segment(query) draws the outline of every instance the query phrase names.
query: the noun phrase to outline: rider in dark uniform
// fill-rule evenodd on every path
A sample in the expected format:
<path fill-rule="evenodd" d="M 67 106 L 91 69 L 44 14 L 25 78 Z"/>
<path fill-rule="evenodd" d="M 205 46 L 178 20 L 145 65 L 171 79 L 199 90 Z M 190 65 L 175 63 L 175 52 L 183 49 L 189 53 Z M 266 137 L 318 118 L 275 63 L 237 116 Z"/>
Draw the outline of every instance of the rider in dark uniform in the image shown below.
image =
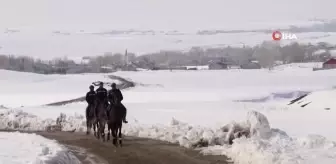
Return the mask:
<path fill-rule="evenodd" d="M 128 121 L 126 121 L 126 117 L 127 111 L 126 107 L 120 102 L 123 100 L 123 96 L 120 90 L 121 89 L 116 88 L 116 84 L 114 83 L 112 83 L 111 87 L 113 88 L 109 91 L 108 96 L 109 99 L 111 104 L 120 104 L 120 105 L 124 111 L 123 121 L 124 123 L 128 123 Z M 118 102 L 114 102 L 115 99 Z"/>
<path fill-rule="evenodd" d="M 91 89 L 89 90 L 91 91 L 87 92 L 86 97 L 86 101 L 88 104 L 88 106 L 86 110 L 86 116 L 88 116 L 88 109 L 93 105 L 95 105 L 96 96 L 96 92 L 94 91 L 94 87 L 92 84 L 89 88 Z"/>
<path fill-rule="evenodd" d="M 108 106 L 107 97 L 107 91 L 104 87 L 103 84 L 104 86 L 103 82 L 100 82 L 99 87 L 96 91 L 97 102 L 98 100 L 99 104 L 101 102 L 105 103 L 106 107 Z"/>
<path fill-rule="evenodd" d="M 108 91 L 104 88 L 104 83 L 102 82 L 99 83 L 99 87 L 96 91 L 96 94 L 97 104 L 100 103 L 104 103 L 105 107 L 107 110 L 107 108 L 109 104 L 107 99 L 107 95 Z M 107 114 L 108 114 L 108 112 L 106 109 Z"/>

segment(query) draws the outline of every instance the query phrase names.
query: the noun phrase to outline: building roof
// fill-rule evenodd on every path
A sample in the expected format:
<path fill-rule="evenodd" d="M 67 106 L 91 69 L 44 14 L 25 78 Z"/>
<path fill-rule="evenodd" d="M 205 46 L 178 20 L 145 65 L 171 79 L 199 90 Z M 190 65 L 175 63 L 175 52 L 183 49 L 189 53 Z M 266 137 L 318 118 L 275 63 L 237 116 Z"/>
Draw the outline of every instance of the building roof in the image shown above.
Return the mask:
<path fill-rule="evenodd" d="M 336 64 L 336 59 L 334 58 L 332 58 L 323 63 L 324 64 Z"/>
<path fill-rule="evenodd" d="M 214 60 L 210 60 L 209 63 L 212 64 L 212 63 L 216 64 L 229 65 L 237 65 L 235 62 L 231 61 L 226 61 Z"/>
<path fill-rule="evenodd" d="M 259 63 L 253 62 L 250 62 L 246 63 L 241 64 L 243 65 L 261 65 Z"/>
<path fill-rule="evenodd" d="M 212 61 L 214 62 L 210 62 L 209 65 L 214 64 L 220 65 L 222 66 L 226 66 L 229 65 L 223 62 L 217 61 Z"/>

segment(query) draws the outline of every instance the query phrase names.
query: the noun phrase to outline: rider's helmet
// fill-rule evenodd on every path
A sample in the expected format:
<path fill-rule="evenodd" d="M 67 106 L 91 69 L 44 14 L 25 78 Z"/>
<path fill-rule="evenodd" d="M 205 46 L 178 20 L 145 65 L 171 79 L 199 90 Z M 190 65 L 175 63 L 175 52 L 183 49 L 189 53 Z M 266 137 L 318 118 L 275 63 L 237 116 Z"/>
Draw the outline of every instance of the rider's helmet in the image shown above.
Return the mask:
<path fill-rule="evenodd" d="M 111 86 L 112 88 L 116 88 L 116 83 L 112 83 Z"/>
<path fill-rule="evenodd" d="M 102 88 L 104 84 L 105 83 L 101 82 L 99 84 Z"/>
<path fill-rule="evenodd" d="M 91 90 L 95 89 L 94 88 L 93 84 L 92 86 L 91 84 L 89 88 L 91 89 L 89 90 Z"/>

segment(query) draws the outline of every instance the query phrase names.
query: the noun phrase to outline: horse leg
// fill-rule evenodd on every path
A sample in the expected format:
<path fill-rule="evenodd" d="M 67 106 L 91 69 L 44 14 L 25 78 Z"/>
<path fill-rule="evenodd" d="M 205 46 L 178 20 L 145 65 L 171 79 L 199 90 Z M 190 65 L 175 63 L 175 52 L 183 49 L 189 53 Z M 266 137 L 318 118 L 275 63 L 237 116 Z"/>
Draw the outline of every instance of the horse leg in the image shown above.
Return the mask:
<path fill-rule="evenodd" d="M 86 122 L 87 128 L 86 135 L 89 135 L 89 128 L 90 124 L 89 126 L 90 123 L 87 118 Z"/>
<path fill-rule="evenodd" d="M 102 124 L 100 120 L 98 124 L 99 125 L 98 129 L 98 133 L 97 131 L 99 137 L 97 138 L 100 139 L 101 139 L 102 135 L 102 129 L 101 131 L 102 127 Z"/>
<path fill-rule="evenodd" d="M 97 139 L 100 139 L 101 133 L 101 128 L 100 121 L 97 121 Z"/>
<path fill-rule="evenodd" d="M 101 129 L 102 141 L 105 142 L 105 128 L 106 122 L 102 122 Z"/>
<path fill-rule="evenodd" d="M 119 144 L 121 148 L 122 146 L 122 131 L 121 133 L 122 129 L 122 123 L 121 123 L 118 128 L 119 134 L 118 133 Z"/>
<path fill-rule="evenodd" d="M 86 119 L 88 120 L 86 122 L 87 126 L 87 130 L 86 135 L 89 135 L 91 130 L 91 120 Z"/>
<path fill-rule="evenodd" d="M 113 145 L 117 147 L 117 129 L 114 123 L 113 122 L 112 128 L 112 132 L 113 140 L 112 141 Z"/>
<path fill-rule="evenodd" d="M 92 125 L 93 127 L 94 135 L 96 138 L 97 133 L 96 135 L 96 123 L 93 123 Z"/>
<path fill-rule="evenodd" d="M 111 140 L 110 139 L 110 137 L 111 133 L 110 135 L 111 127 L 110 123 L 107 124 L 108 128 L 107 141 Z"/>
<path fill-rule="evenodd" d="M 93 121 L 92 125 L 93 127 L 94 132 L 94 136 L 97 137 L 97 132 L 96 131 L 97 125 L 96 121 Z"/>
<path fill-rule="evenodd" d="M 89 109 L 90 105 L 88 105 L 88 107 L 86 109 L 85 113 L 86 117 L 86 121 L 87 129 L 86 134 L 89 135 L 89 130 L 90 123 L 89 119 L 90 121 L 89 115 L 89 111 L 90 107 Z"/>

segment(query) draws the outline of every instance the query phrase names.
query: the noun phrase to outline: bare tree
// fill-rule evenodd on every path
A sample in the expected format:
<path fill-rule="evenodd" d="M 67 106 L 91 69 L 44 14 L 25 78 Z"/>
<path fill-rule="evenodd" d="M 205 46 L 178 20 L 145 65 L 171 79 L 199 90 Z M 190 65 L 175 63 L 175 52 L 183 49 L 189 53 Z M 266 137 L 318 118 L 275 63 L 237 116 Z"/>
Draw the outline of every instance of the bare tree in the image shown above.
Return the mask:
<path fill-rule="evenodd" d="M 0 69 L 9 69 L 10 65 L 9 59 L 8 56 L 2 55 L 0 55 Z"/>

